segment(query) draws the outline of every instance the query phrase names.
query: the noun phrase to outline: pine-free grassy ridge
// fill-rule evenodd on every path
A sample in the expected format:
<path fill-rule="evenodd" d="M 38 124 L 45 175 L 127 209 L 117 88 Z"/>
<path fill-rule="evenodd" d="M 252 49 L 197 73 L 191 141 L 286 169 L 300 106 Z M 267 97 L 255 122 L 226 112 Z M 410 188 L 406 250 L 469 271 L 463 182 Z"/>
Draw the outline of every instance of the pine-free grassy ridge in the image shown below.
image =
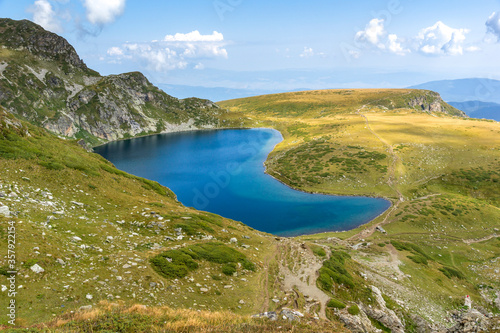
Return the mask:
<path fill-rule="evenodd" d="M 327 90 L 271 95 L 220 102 L 221 106 L 231 111 L 230 118 L 248 126 L 270 126 L 283 132 L 284 141 L 277 146 L 266 162 L 267 172 L 291 186 L 311 192 L 346 195 L 371 195 L 392 198 L 394 205 L 387 213 L 365 226 L 343 233 L 331 233 L 298 237 L 305 241 L 311 241 L 349 251 L 370 277 L 369 283 L 380 282 L 387 294 L 403 302 L 416 313 L 435 320 L 443 320 L 444 311 L 462 304 L 463 295 L 470 294 L 477 304 L 488 306 L 482 295 L 493 300 L 498 289 L 498 262 L 494 259 L 500 252 L 498 236 L 499 221 L 500 173 L 500 127 L 498 123 L 457 117 L 458 113 L 444 106 L 440 112 L 423 110 L 425 106 L 411 106 L 419 93 L 431 103 L 444 103 L 432 92 L 405 90 Z M 391 241 L 413 244 L 422 250 L 417 254 L 393 248 Z M 379 223 L 388 233 L 372 232 Z M 348 245 L 360 243 L 355 252 Z M 396 260 L 401 261 L 401 265 L 389 266 Z M 420 295 L 414 294 L 415 287 Z M 404 278 L 395 282 L 396 277 Z"/>

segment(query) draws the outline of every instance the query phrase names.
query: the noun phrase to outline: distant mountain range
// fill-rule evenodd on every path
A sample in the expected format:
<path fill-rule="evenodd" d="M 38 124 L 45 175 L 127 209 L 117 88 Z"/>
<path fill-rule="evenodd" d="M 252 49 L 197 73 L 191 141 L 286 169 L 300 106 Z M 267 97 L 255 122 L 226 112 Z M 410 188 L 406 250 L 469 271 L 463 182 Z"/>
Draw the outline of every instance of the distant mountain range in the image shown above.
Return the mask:
<path fill-rule="evenodd" d="M 157 84 L 160 88 L 169 94 L 178 98 L 189 98 L 195 96 L 199 98 L 204 98 L 215 101 L 223 101 L 233 99 L 257 96 L 278 93 L 301 91 L 310 90 L 308 89 L 280 90 L 258 89 L 242 89 L 222 87 L 214 87 L 192 86 L 184 85 L 162 84 Z"/>
<path fill-rule="evenodd" d="M 467 113 L 467 115 L 473 118 L 482 118 L 500 121 L 500 81 L 496 80 L 480 78 L 473 78 L 469 79 L 447 80 L 429 82 L 409 87 L 415 89 L 425 89 L 435 91 L 440 93 L 441 97 L 451 105 Z"/>

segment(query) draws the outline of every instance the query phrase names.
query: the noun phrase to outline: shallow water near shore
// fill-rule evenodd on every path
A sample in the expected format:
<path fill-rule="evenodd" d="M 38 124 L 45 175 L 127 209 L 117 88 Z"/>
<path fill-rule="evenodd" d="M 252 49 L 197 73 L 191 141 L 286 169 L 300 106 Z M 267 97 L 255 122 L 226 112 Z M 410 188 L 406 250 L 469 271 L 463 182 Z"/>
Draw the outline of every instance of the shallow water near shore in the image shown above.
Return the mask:
<path fill-rule="evenodd" d="M 282 141 L 282 136 L 278 131 L 269 129 L 229 129 L 221 130 L 198 131 L 163 134 L 114 142 L 95 148 L 95 152 L 100 154 L 122 170 L 135 175 L 156 181 L 170 188 L 184 205 L 207 211 L 242 222 L 258 230 L 281 236 L 295 236 L 323 232 L 348 230 L 369 222 L 390 207 L 390 201 L 378 198 L 336 196 L 307 193 L 295 190 L 266 174 L 263 163 L 276 144 Z"/>

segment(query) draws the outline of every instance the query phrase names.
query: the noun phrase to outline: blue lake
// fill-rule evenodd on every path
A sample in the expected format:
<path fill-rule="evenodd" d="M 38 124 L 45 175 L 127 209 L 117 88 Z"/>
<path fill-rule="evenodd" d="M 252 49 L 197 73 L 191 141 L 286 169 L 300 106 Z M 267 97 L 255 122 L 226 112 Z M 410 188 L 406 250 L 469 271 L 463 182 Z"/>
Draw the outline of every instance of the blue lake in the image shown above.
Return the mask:
<path fill-rule="evenodd" d="M 113 163 L 120 169 L 132 174 L 156 181 L 170 188 L 184 205 L 207 211 L 242 222 L 258 230 L 281 236 L 293 236 L 330 231 L 348 230 L 368 222 L 382 213 L 390 206 L 390 202 L 383 199 L 363 197 L 351 197 L 310 194 L 294 190 L 264 173 L 264 162 L 276 144 L 282 141 L 282 136 L 278 131 L 267 129 L 246 129 L 242 130 L 223 130 L 199 131 L 164 134 L 114 142 L 95 148 L 95 151 Z"/>

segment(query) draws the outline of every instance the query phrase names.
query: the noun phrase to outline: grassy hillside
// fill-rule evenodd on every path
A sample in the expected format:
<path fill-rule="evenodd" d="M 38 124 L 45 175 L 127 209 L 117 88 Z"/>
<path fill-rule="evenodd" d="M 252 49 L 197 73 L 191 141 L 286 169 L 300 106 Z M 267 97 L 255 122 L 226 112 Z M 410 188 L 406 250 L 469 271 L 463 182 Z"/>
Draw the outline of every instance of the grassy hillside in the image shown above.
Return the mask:
<path fill-rule="evenodd" d="M 500 226 L 500 125 L 495 122 L 456 117 L 445 112 L 451 108 L 443 104 L 442 111 L 424 111 L 420 108 L 410 106 L 413 99 L 429 99 L 428 92 L 411 90 L 327 90 L 321 91 L 290 93 L 226 101 L 218 104 L 231 111 L 230 118 L 248 126 L 269 126 L 281 130 L 285 140 L 277 146 L 266 162 L 267 172 L 283 182 L 301 190 L 333 194 L 384 196 L 393 201 L 393 207 L 370 224 L 348 232 L 303 236 L 299 238 L 346 252 L 360 267 L 349 273 L 354 278 L 362 272 L 368 284 L 374 284 L 401 309 L 405 309 L 429 319 L 442 321 L 446 312 L 463 304 L 463 296 L 470 294 L 475 304 L 495 309 L 493 302 L 500 287 L 499 263 L 496 259 L 500 254 L 499 230 Z M 344 279 L 334 275 L 325 275 L 322 289 L 344 301 L 352 301 L 346 296 L 339 296 L 338 288 L 345 284 Z M 387 233 L 375 231 L 376 226 L 382 227 Z"/>
<path fill-rule="evenodd" d="M 277 276 L 276 261 L 271 255 L 279 242 L 270 236 L 256 231 L 242 224 L 209 213 L 199 212 L 181 205 L 170 190 L 154 182 L 124 173 L 98 155 L 86 151 L 74 141 L 62 140 L 39 128 L 17 119 L 0 108 L 0 206 L 8 206 L 11 217 L 0 216 L 0 247 L 2 251 L 0 262 L 0 285 L 8 285 L 7 238 L 8 222 L 14 222 L 16 227 L 17 311 L 17 324 L 23 326 L 49 321 L 58 316 L 50 327 L 63 331 L 71 328 L 84 331 L 95 330 L 121 322 L 132 333 L 134 325 L 146 325 L 151 330 L 177 326 L 198 329 L 208 324 L 234 329 L 243 326 L 256 329 L 288 324 L 249 319 L 248 315 L 292 305 L 293 299 L 283 300 L 284 293 L 274 282 Z M 197 319 L 187 319 L 197 310 L 213 311 Z M 6 290 L 2 290 L 0 306 L 5 309 L 9 301 Z M 305 331 L 318 324 L 305 321 L 302 326 Z M 120 305 L 119 311 L 110 313 L 102 309 Z M 96 318 L 93 329 L 83 319 Z M 38 274 L 30 268 L 36 264 L 44 269 Z M 8 328 L 6 315 L 1 317 L 0 324 Z M 269 302 L 269 297 L 280 297 L 279 303 Z M 339 323 L 331 323 L 332 331 L 340 328 Z M 145 311 L 137 304 L 147 305 L 149 310 Z M 161 324 L 170 317 L 174 323 Z M 224 311 L 231 311 L 234 315 L 227 316 Z M 92 305 L 92 311 L 83 310 Z M 104 300 L 111 305 L 101 305 Z M 149 318 L 149 311 L 155 315 Z"/>
<path fill-rule="evenodd" d="M 100 156 L 86 151 L 73 140 L 63 140 L 0 109 L 0 206 L 7 205 L 11 217 L 0 217 L 0 248 L 7 249 L 7 223 L 15 221 L 17 244 L 17 325 L 61 331 L 164 331 L 278 331 L 283 330 L 340 332 L 347 327 L 399 328 L 416 333 L 417 326 L 450 325 L 450 311 L 463 308 L 464 295 L 471 295 L 474 306 L 498 314 L 499 272 L 499 186 L 500 129 L 497 123 L 473 120 L 449 115 L 450 109 L 434 93 L 402 90 L 348 90 L 272 95 L 220 103 L 231 112 L 224 113 L 223 123 L 235 126 L 270 126 L 282 131 L 285 140 L 271 153 L 266 164 L 268 172 L 285 183 L 302 190 L 336 194 L 386 196 L 394 203 L 391 209 L 372 222 L 353 231 L 304 236 L 293 239 L 277 238 L 254 230 L 238 222 L 182 206 L 171 191 L 153 182 L 121 172 Z M 0 285 L 7 285 L 7 261 L 4 253 L 0 260 Z M 300 310 L 305 316 L 292 322 L 283 318 L 286 308 Z M 253 319 L 249 315 L 276 310 L 279 320 Z M 36 264 L 45 270 L 38 274 L 31 269 Z M 0 306 L 5 308 L 9 299 L 2 296 Z M 383 227 L 387 233 L 375 231 L 376 226 Z M 7 328 L 6 317 L 0 324 Z"/>

